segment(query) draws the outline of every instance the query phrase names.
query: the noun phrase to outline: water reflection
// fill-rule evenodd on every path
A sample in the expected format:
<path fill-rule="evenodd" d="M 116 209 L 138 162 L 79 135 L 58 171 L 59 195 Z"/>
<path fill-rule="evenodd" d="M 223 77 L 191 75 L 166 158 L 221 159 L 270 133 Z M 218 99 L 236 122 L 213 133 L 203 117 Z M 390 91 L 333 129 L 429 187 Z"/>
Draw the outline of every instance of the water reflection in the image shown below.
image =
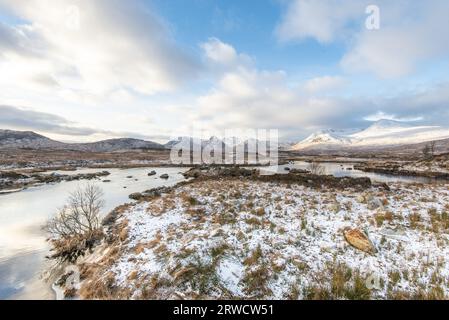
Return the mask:
<path fill-rule="evenodd" d="M 0 195 L 0 299 L 51 299 L 53 296 L 48 286 L 40 278 L 45 262 L 45 257 L 48 253 L 48 248 L 42 228 L 46 221 L 50 217 L 64 204 L 69 193 L 73 191 L 79 186 L 88 183 L 85 181 L 74 181 L 45 185 L 31 188 L 15 193 Z M 188 169 L 182 168 L 138 168 L 136 169 L 107 169 L 112 175 L 102 178 L 111 182 L 96 181 L 104 191 L 105 206 L 102 211 L 104 215 L 119 205 L 131 201 L 128 197 L 129 194 L 161 186 L 171 186 L 185 179 L 181 173 Z M 97 169 L 83 169 L 72 172 L 56 172 L 63 174 L 71 174 L 95 172 L 102 171 Z M 170 177 L 166 180 L 158 178 L 162 173 L 167 173 Z M 148 173 L 154 169 L 158 174 L 150 177 Z"/>
<path fill-rule="evenodd" d="M 322 166 L 326 175 L 332 175 L 336 177 L 369 177 L 373 182 L 388 183 L 400 182 L 407 183 L 426 183 L 424 184 L 439 182 L 439 180 L 425 177 L 393 175 L 369 172 L 364 172 L 353 168 L 356 163 L 320 162 L 320 166 Z M 282 173 L 286 174 L 290 171 L 285 168 L 308 170 L 310 163 L 303 161 L 296 161 L 293 163 L 288 165 L 276 167 L 272 167 L 261 169 L 265 174 Z"/>

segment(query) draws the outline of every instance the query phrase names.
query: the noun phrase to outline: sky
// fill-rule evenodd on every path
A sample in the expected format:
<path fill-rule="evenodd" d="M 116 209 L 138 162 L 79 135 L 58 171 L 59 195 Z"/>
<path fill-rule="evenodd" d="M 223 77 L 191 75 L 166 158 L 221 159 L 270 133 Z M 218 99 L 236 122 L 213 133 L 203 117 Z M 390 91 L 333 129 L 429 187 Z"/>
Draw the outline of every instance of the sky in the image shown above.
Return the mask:
<path fill-rule="evenodd" d="M 188 135 L 193 128 L 202 128 L 219 136 L 226 129 L 278 129 L 282 139 L 294 142 L 315 131 L 329 128 L 342 129 L 367 127 L 372 122 L 382 118 L 431 125 L 447 125 L 449 121 L 449 36 L 448 1 L 444 0 L 217 0 L 0 0 L 0 128 L 33 131 L 64 141 L 93 141 L 107 138 L 132 137 L 163 142 L 180 135 Z"/>

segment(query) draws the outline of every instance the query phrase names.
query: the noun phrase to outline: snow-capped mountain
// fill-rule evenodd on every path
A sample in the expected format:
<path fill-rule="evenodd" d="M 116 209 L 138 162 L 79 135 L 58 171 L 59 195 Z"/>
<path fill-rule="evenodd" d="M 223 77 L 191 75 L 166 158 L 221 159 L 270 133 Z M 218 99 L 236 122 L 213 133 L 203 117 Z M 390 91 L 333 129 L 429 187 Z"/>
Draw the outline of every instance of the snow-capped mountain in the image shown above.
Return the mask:
<path fill-rule="evenodd" d="M 322 145 L 330 145 L 328 144 L 334 145 L 345 144 L 350 143 L 350 139 L 345 131 L 341 131 L 330 129 L 326 130 L 322 130 L 316 133 L 311 134 L 311 135 L 291 148 L 293 150 L 298 150 L 306 148 L 311 146 Z"/>
<path fill-rule="evenodd" d="M 185 149 L 194 147 L 199 148 L 200 143 L 202 151 L 206 148 L 209 150 L 219 150 L 221 144 L 222 151 L 226 151 L 226 148 L 235 148 L 240 151 L 242 147 L 246 153 L 250 147 L 252 149 L 260 143 L 266 146 L 266 150 L 270 148 L 270 144 L 269 141 L 261 141 L 257 139 L 253 138 L 244 139 L 239 137 L 226 137 L 222 139 L 212 136 L 211 138 L 202 140 L 194 138 L 188 137 L 179 137 L 176 139 L 171 140 L 164 145 L 166 149 L 171 149 L 176 146 L 179 149 Z M 278 149 L 284 151 L 288 151 L 295 144 L 292 142 L 278 142 Z"/>
<path fill-rule="evenodd" d="M 315 133 L 293 146 L 290 150 L 318 149 L 322 148 L 337 147 L 347 148 L 348 147 L 371 147 L 388 146 L 416 144 L 424 142 L 447 139 L 449 138 L 449 128 L 434 126 L 415 126 L 409 123 L 390 120 L 380 120 L 363 130 L 347 130 L 343 131 L 331 130 L 325 130 Z"/>
<path fill-rule="evenodd" d="M 187 137 L 180 137 L 176 139 L 172 140 L 165 144 L 165 147 L 169 149 L 173 148 L 175 146 L 180 149 L 182 148 L 184 149 L 190 147 L 198 146 L 200 143 L 202 149 L 215 150 L 219 150 L 221 147 L 223 151 L 227 147 L 240 147 L 243 145 L 246 151 L 248 144 L 256 145 L 259 141 L 253 138 L 245 140 L 237 137 L 228 137 L 221 139 L 215 136 L 213 136 L 208 139 L 202 139 Z"/>
<path fill-rule="evenodd" d="M 176 146 L 177 148 L 182 149 L 186 149 L 191 147 L 191 138 L 186 136 L 182 137 L 179 137 L 175 139 L 171 140 L 164 144 L 164 147 L 167 149 L 171 149 Z"/>
<path fill-rule="evenodd" d="M 207 148 L 209 150 L 220 150 L 220 147 L 223 151 L 226 146 L 225 142 L 217 137 L 215 136 L 213 136 L 207 140 L 203 140 L 202 142 L 202 146 L 203 148 Z"/>
<path fill-rule="evenodd" d="M 207 146 L 218 145 L 222 141 L 215 137 L 212 137 L 208 140 L 203 140 L 198 138 L 194 138 L 187 136 L 181 136 L 177 138 L 169 141 L 165 144 L 164 145 L 166 149 L 171 149 L 175 147 L 179 150 L 179 149 L 188 150 L 188 149 L 195 150 L 201 149 L 207 147 Z"/>

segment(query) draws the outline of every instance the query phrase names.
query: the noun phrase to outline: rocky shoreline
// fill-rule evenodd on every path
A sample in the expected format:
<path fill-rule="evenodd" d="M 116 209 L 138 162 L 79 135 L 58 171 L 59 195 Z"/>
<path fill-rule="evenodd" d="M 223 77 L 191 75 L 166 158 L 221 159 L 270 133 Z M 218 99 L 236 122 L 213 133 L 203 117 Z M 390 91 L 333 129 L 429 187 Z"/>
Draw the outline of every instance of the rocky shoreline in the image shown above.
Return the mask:
<path fill-rule="evenodd" d="M 0 193 L 7 193 L 20 191 L 26 188 L 44 184 L 55 183 L 66 181 L 91 180 L 96 179 L 103 177 L 111 175 L 108 171 L 104 171 L 92 173 L 84 173 L 68 175 L 66 174 L 58 174 L 54 173 L 50 174 L 36 173 L 25 173 L 14 171 L 0 171 Z"/>
<path fill-rule="evenodd" d="M 349 163 L 354 165 L 354 169 L 359 171 L 399 176 L 422 177 L 438 180 L 449 180 L 449 154 L 440 154 L 428 159 L 423 159 L 419 157 L 421 155 L 416 156 L 416 159 L 406 159 L 402 158 L 385 160 L 373 158 L 374 157 L 360 158 L 330 157 L 304 157 L 288 158 L 288 160 L 292 162 L 297 161 L 302 161 L 310 163 L 316 162 L 321 163 Z"/>
<path fill-rule="evenodd" d="M 134 193 L 128 196 L 130 199 L 139 201 L 146 200 L 150 200 L 162 195 L 160 194 L 171 192 L 176 188 L 182 186 L 195 182 L 221 179 L 231 179 L 238 178 L 250 181 L 272 182 L 288 184 L 302 185 L 314 188 L 320 188 L 324 186 L 340 190 L 348 188 L 353 188 L 359 190 L 364 190 L 371 187 L 373 182 L 368 178 L 335 177 L 331 175 L 314 175 L 302 170 L 292 170 L 287 174 L 260 175 L 258 169 L 250 169 L 232 166 L 227 167 L 213 166 L 198 166 L 190 169 L 183 174 L 185 178 L 190 180 L 179 183 L 173 187 L 163 187 L 149 190 L 139 193 Z M 388 189 L 387 184 L 379 184 L 378 186 Z"/>
<path fill-rule="evenodd" d="M 369 172 L 385 174 L 397 176 L 406 176 L 425 177 L 438 180 L 449 180 L 449 173 L 445 172 L 439 172 L 416 170 L 410 170 L 402 169 L 400 165 L 396 164 L 378 165 L 374 165 L 366 163 L 360 163 L 355 165 L 354 164 L 354 169 L 359 170 L 365 172 Z"/>

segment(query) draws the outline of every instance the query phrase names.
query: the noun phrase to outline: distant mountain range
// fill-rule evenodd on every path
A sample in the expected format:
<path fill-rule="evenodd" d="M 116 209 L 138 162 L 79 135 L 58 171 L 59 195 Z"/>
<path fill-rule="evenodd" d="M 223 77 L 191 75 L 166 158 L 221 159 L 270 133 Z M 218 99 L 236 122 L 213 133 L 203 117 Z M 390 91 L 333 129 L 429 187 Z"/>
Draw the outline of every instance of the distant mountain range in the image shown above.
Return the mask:
<path fill-rule="evenodd" d="M 29 131 L 0 130 L 0 149 L 39 149 L 62 150 L 69 150 L 95 152 L 108 152 L 123 151 L 141 149 L 154 149 L 158 150 L 165 149 L 164 145 L 150 141 L 146 141 L 137 139 L 125 138 L 105 140 L 91 143 L 65 143 L 53 140 L 39 134 Z"/>
<path fill-rule="evenodd" d="M 170 149 L 176 146 L 187 148 L 194 145 L 198 148 L 211 150 L 216 150 L 221 147 L 224 152 L 226 145 L 230 145 L 243 146 L 246 152 L 249 143 L 257 143 L 256 139 L 242 140 L 236 138 L 226 139 L 222 140 L 214 136 L 208 139 L 201 140 L 188 137 L 181 137 L 170 141 L 165 144 L 160 144 L 155 142 L 128 138 L 112 139 L 89 143 L 65 143 L 53 140 L 39 134 L 29 131 L 0 130 L 0 149 L 32 149 L 37 150 L 41 149 L 56 150 L 69 150 L 93 152 L 112 152 L 147 149 L 159 150 Z"/>
<path fill-rule="evenodd" d="M 305 139 L 291 147 L 291 151 L 301 151 L 305 152 L 331 150 L 342 150 L 359 149 L 357 150 L 387 148 L 417 144 L 421 144 L 427 142 L 449 139 L 449 128 L 434 126 L 415 126 L 409 123 L 390 120 L 379 120 L 366 129 L 342 130 L 335 130 L 331 129 L 318 132 L 311 135 Z"/>
<path fill-rule="evenodd" d="M 350 153 L 355 151 L 398 150 L 407 150 L 411 152 L 417 150 L 430 141 L 438 141 L 437 146 L 441 151 L 449 152 L 449 128 L 434 126 L 416 126 L 403 122 L 388 120 L 379 120 L 366 129 L 338 130 L 329 129 L 320 131 L 311 135 L 297 144 L 279 143 L 279 150 L 288 150 L 303 153 L 322 153 L 337 152 Z M 224 151 L 227 145 L 243 146 L 246 152 L 249 144 L 259 142 L 254 139 L 243 140 L 236 138 L 221 139 L 216 137 L 202 140 L 185 137 L 180 137 L 164 144 L 160 144 L 155 142 L 129 138 L 112 139 L 89 143 L 67 143 L 56 141 L 31 131 L 0 130 L 0 149 L 30 149 L 69 150 L 91 152 L 114 152 L 134 150 L 163 150 L 170 149 L 177 145 L 185 148 L 195 144 L 197 148 L 213 150 L 221 147 Z"/>
<path fill-rule="evenodd" d="M 188 137 L 179 137 L 178 139 L 172 140 L 165 144 L 166 148 L 170 149 L 175 146 L 179 148 L 188 148 L 189 146 L 194 149 L 198 149 L 217 150 L 221 148 L 224 152 L 226 147 L 231 147 L 242 148 L 246 153 L 251 145 L 252 148 L 260 143 L 264 144 L 268 150 L 270 145 L 268 141 L 260 141 L 254 138 L 244 139 L 239 138 L 235 137 L 230 137 L 222 139 L 215 136 L 213 136 L 208 139 L 200 139 Z M 286 150 L 290 149 L 293 143 L 279 142 L 278 146 L 279 150 Z"/>

